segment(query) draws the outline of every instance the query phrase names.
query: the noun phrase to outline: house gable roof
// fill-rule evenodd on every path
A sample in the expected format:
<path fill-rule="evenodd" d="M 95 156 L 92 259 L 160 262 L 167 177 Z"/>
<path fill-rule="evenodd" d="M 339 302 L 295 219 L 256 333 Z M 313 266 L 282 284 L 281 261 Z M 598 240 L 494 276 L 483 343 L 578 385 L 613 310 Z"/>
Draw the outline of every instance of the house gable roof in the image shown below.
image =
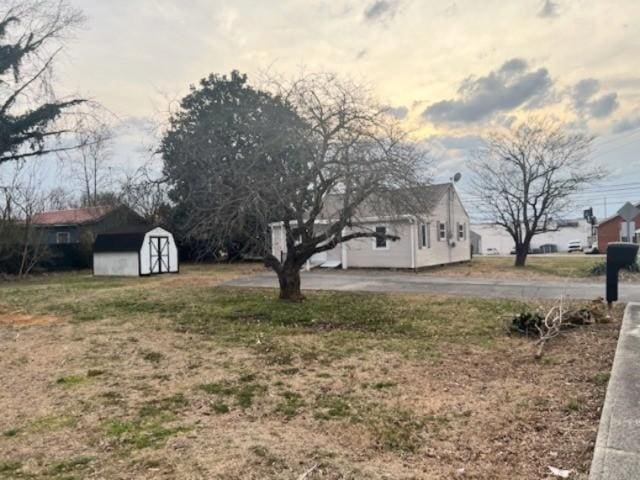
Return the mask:
<path fill-rule="evenodd" d="M 598 227 L 599 227 L 611 221 L 619 218 L 621 219 L 620 215 L 618 215 L 617 213 L 613 215 L 606 218 L 600 222 L 598 223 Z M 640 202 L 635 202 L 634 205 L 635 207 L 640 209 Z"/>
<path fill-rule="evenodd" d="M 95 207 L 91 207 L 51 211 L 44 212 L 34 215 L 32 224 L 36 226 L 50 226 L 73 225 L 83 225 L 97 222 L 113 211 L 115 207 L 105 206 L 99 206 Z"/>
<path fill-rule="evenodd" d="M 436 184 L 421 187 L 413 194 L 414 192 L 406 196 L 414 196 L 420 200 L 421 204 L 424 204 L 424 214 L 428 214 L 435 208 L 451 186 L 451 182 L 450 183 Z M 361 204 L 357 210 L 357 217 L 361 218 L 367 218 L 386 217 L 407 214 L 408 212 L 397 211 L 402 209 L 402 205 L 394 205 L 394 212 L 386 211 L 384 206 L 378 205 L 378 197 L 374 196 Z M 343 197 L 340 193 L 327 196 L 323 210 L 317 218 L 321 220 L 328 220 L 336 218 L 338 213 L 342 210 L 343 204 Z"/>

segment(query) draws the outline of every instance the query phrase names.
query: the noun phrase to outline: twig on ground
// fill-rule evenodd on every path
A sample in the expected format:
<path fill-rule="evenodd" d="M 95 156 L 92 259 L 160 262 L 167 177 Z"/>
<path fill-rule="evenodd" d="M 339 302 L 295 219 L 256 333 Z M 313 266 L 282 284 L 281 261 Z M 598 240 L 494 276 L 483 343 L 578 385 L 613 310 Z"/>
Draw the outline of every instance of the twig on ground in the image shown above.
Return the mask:
<path fill-rule="evenodd" d="M 307 478 L 310 474 L 318 468 L 318 464 L 317 464 L 312 467 L 299 476 L 297 480 L 303 480 Z"/>

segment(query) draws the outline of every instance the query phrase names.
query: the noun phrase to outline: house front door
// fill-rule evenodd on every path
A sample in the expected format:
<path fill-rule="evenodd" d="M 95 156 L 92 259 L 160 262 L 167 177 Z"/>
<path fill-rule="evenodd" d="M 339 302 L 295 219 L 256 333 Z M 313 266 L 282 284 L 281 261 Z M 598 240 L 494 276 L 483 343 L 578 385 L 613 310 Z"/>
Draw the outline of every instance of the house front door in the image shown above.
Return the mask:
<path fill-rule="evenodd" d="M 170 271 L 169 252 L 169 237 L 150 237 L 150 274 L 168 273 Z"/>

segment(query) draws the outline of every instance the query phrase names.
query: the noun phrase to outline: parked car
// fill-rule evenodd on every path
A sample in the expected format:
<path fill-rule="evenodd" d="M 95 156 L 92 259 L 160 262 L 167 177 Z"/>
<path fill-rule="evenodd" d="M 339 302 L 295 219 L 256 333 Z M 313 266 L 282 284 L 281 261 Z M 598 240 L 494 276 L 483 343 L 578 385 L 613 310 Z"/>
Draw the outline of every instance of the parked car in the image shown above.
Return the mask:
<path fill-rule="evenodd" d="M 485 255 L 498 255 L 500 254 L 498 250 L 495 248 L 490 247 L 485 250 Z"/>
<path fill-rule="evenodd" d="M 593 243 L 593 244 L 584 248 L 583 251 L 586 254 L 597 254 L 601 253 L 599 251 L 598 245 L 597 243 Z"/>
<path fill-rule="evenodd" d="M 583 248 L 582 241 L 578 240 L 573 240 L 568 243 L 567 249 L 569 253 L 583 251 Z"/>

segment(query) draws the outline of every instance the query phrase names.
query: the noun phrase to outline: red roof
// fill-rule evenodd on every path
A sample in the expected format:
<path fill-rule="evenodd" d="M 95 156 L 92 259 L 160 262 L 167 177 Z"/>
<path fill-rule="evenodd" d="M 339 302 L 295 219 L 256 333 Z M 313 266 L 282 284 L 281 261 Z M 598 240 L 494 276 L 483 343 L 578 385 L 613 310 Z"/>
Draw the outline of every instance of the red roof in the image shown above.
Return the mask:
<path fill-rule="evenodd" d="M 32 222 L 35 225 L 47 226 L 62 225 L 76 225 L 92 223 L 97 221 L 113 210 L 113 207 L 107 206 L 92 207 L 52 211 L 45 212 L 35 215 Z"/>

